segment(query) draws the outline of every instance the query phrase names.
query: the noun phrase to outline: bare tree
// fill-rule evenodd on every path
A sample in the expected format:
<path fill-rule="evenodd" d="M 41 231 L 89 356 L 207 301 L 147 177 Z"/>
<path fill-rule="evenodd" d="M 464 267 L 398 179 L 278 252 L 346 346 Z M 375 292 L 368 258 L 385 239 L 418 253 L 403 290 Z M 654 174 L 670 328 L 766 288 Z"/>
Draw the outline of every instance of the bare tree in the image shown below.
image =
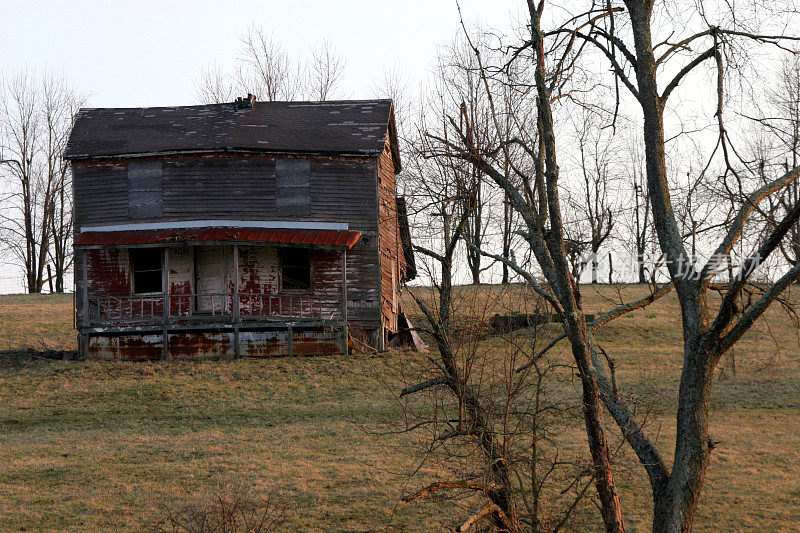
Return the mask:
<path fill-rule="evenodd" d="M 643 175 L 641 170 L 636 164 L 633 168 L 633 174 L 632 185 L 634 201 L 634 214 L 631 232 L 633 236 L 633 240 L 638 282 L 642 284 L 647 283 L 648 279 L 646 261 L 646 255 L 648 247 L 651 242 L 651 222 L 649 197 L 643 182 Z"/>
<path fill-rule="evenodd" d="M 4 208 L 0 213 L 0 241 L 25 272 L 26 290 L 31 293 L 40 293 L 51 276 L 55 278 L 55 291 L 64 292 L 65 276 L 71 265 L 70 245 L 72 234 L 72 223 L 69 167 L 61 157 L 73 122 L 73 118 L 83 100 L 64 78 L 48 72 L 37 75 L 22 69 L 3 82 L 3 99 L 0 111 L 0 142 L 4 196 L 2 197 Z M 54 273 L 45 278 L 45 270 Z"/>
<path fill-rule="evenodd" d="M 477 146 L 485 147 L 488 140 L 488 111 L 484 86 L 480 78 L 474 56 L 465 39 L 457 37 L 452 44 L 439 58 L 438 74 L 443 86 L 443 96 L 440 100 L 445 108 L 441 111 L 445 115 L 459 116 L 470 125 L 469 134 Z M 474 195 L 463 194 L 458 197 L 468 198 L 473 203 L 470 209 L 466 209 L 467 218 L 462 236 L 468 245 L 465 250 L 467 263 L 472 284 L 479 284 L 482 271 L 482 256 L 474 250 L 483 246 L 485 236 L 489 226 L 487 208 L 489 192 L 483 186 L 483 177 L 478 169 L 473 166 L 461 164 L 461 170 L 466 176 L 458 182 L 468 188 L 476 190 Z M 487 48 L 479 43 L 484 50 Z"/>
<path fill-rule="evenodd" d="M 571 8 L 563 25 L 545 33 L 540 25 L 546 2 L 528 0 L 531 36 L 516 47 L 510 47 L 510 62 L 530 60 L 538 98 L 540 143 L 543 148 L 540 171 L 547 186 L 538 193 L 545 198 L 546 213 L 537 209 L 541 202 L 530 201 L 530 185 L 538 177 L 522 174 L 522 191 L 507 181 L 497 167 L 506 145 L 526 143 L 519 137 L 500 139 L 493 149 L 481 150 L 471 142 L 467 129 L 451 117 L 452 135 L 436 139 L 477 167 L 507 193 L 527 228 L 526 240 L 548 284 L 544 286 L 518 265 L 509 264 L 563 316 L 564 335 L 569 341 L 582 378 L 585 427 L 597 475 L 597 488 L 606 529 L 622 531 L 622 518 L 601 423 L 600 398 L 646 470 L 654 493 L 654 531 L 690 531 L 714 442 L 708 434 L 708 404 L 714 369 L 719 361 L 787 287 L 800 276 L 800 265 L 794 265 L 755 297 L 742 300 L 741 295 L 756 266 L 774 252 L 800 217 L 800 204 L 792 205 L 783 218 L 756 242 L 729 285 L 724 288 L 717 310 L 713 315 L 709 295 L 711 282 L 760 204 L 768 196 L 782 190 L 800 177 L 800 169 L 792 168 L 761 187 L 749 190 L 733 162 L 736 155 L 724 116 L 726 58 L 737 57 L 751 45 L 771 44 L 782 50 L 789 39 L 779 31 L 767 33 L 747 25 L 765 20 L 770 7 L 757 2 L 758 15 L 727 11 L 727 18 L 716 15 L 727 27 L 711 23 L 704 5 L 688 4 L 678 13 L 689 16 L 691 24 L 673 20 L 674 26 L 654 29 L 653 20 L 663 24 L 675 15 L 653 17 L 653 0 L 627 0 L 622 3 L 589 4 L 582 16 Z M 594 337 L 597 321 L 587 325 L 582 309 L 579 289 L 569 270 L 559 196 L 556 133 L 552 102 L 564 95 L 574 81 L 569 70 L 587 44 L 609 62 L 615 77 L 641 107 L 647 184 L 655 229 L 671 282 L 640 301 L 623 304 L 603 316 L 612 318 L 655 301 L 674 286 L 680 304 L 685 345 L 678 399 L 674 456 L 670 467 L 614 383 L 614 367 Z M 724 161 L 723 180 L 730 180 L 729 189 L 740 191 L 738 210 L 723 227 L 721 238 L 707 262 L 697 266 L 686 248 L 686 239 L 697 235 L 683 232 L 672 204 L 675 191 L 668 174 L 664 114 L 668 100 L 691 72 L 709 62 L 717 80 L 712 95 L 717 103 L 714 115 L 719 134 L 715 151 Z M 526 144 L 526 150 L 536 161 L 537 149 Z M 718 10 L 734 9 L 730 4 L 720 3 Z M 654 42 L 656 30 L 666 40 Z M 486 80 L 493 70 L 482 68 Z M 774 26 L 786 27 L 783 17 Z"/>
<path fill-rule="evenodd" d="M 235 93 L 234 87 L 229 75 L 225 73 L 216 63 L 211 63 L 201 71 L 200 77 L 195 84 L 195 93 L 197 98 L 203 103 L 216 104 L 234 101 Z"/>
<path fill-rule="evenodd" d="M 309 99 L 321 101 L 328 100 L 337 93 L 343 77 L 346 64 L 345 60 L 337 54 L 332 45 L 327 41 L 323 40 L 319 45 L 312 47 L 309 62 L 306 68 L 306 86 L 305 91 Z"/>
<path fill-rule="evenodd" d="M 241 38 L 241 49 L 232 71 L 228 72 L 213 63 L 204 68 L 195 84 L 196 97 L 203 103 L 222 103 L 232 101 L 236 93 L 253 94 L 259 99 L 269 101 L 306 99 L 318 101 L 328 100 L 338 95 L 347 63 L 335 50 L 331 44 L 324 40 L 310 48 L 310 57 L 304 61 L 293 58 L 281 44 L 260 26 L 251 26 Z"/>
<path fill-rule="evenodd" d="M 73 255 L 70 251 L 73 229 L 71 175 L 70 166 L 62 157 L 75 117 L 85 98 L 77 93 L 66 79 L 50 74 L 43 77 L 41 99 L 42 124 L 44 129 L 43 150 L 43 157 L 46 163 L 46 171 L 45 182 L 52 184 L 50 207 L 51 211 L 47 216 L 49 220 L 50 245 L 48 251 L 48 259 L 53 266 L 55 282 L 55 292 L 61 293 L 65 292 L 65 277 L 72 265 Z"/>
<path fill-rule="evenodd" d="M 267 101 L 288 100 L 295 100 L 301 89 L 301 70 L 290 57 L 285 48 L 260 26 L 251 26 L 241 39 L 242 47 L 238 68 L 234 75 L 238 86 L 243 91 L 251 92 L 259 98 Z"/>
<path fill-rule="evenodd" d="M 476 146 L 470 134 L 470 124 L 457 117 L 449 117 L 451 135 L 428 133 L 455 156 L 471 163 L 506 193 L 525 226 L 525 239 L 549 285 L 541 285 L 531 273 L 508 259 L 484 252 L 488 256 L 505 263 L 518 274 L 543 298 L 547 301 L 561 318 L 565 333 L 571 342 L 573 356 L 581 379 L 583 417 L 593 465 L 594 479 L 604 523 L 608 531 L 623 531 L 620 502 L 614 484 L 607 440 L 603 429 L 600 392 L 608 383 L 598 383 L 604 376 L 597 373 L 593 361 L 599 352 L 581 308 L 580 292 L 570 269 L 565 248 L 564 230 L 559 195 L 559 167 L 557 162 L 556 137 L 552 103 L 557 92 L 563 88 L 563 77 L 572 62 L 571 47 L 561 45 L 551 52 L 551 44 L 544 45 L 547 32 L 540 27 L 545 3 L 537 5 L 529 2 L 530 32 L 525 45 L 513 54 L 513 60 L 530 60 L 529 67 L 521 72 L 533 74 L 537 113 L 535 138 L 519 128 L 514 131 L 515 135 L 507 135 L 497 125 L 498 115 L 490 97 L 491 113 L 496 130 L 495 146 L 486 149 Z M 508 148 L 513 145 L 518 146 L 532 159 L 532 173 L 517 167 L 518 183 L 512 182 L 499 170 L 498 159 L 505 158 L 514 163 Z M 483 81 L 490 96 L 488 79 L 492 71 L 483 64 L 479 48 L 473 46 Z M 547 63 L 552 60 L 557 70 L 548 72 Z M 631 418 L 626 409 L 621 415 Z M 556 54 L 560 59 L 551 60 Z"/>
<path fill-rule="evenodd" d="M 22 69 L 4 81 L 0 126 L 2 130 L 2 154 L 0 160 L 5 170 L 4 177 L 7 191 L 3 199 L 6 206 L 2 213 L 1 236 L 3 244 L 24 269 L 27 291 L 34 294 L 41 291 L 48 246 L 49 215 L 52 211 L 52 185 L 42 180 L 41 148 L 42 123 L 38 108 L 40 87 L 34 75 Z"/>
<path fill-rule="evenodd" d="M 407 430 L 428 431 L 422 462 L 436 461 L 452 475 L 429 483 L 403 498 L 408 502 L 436 496 L 464 500 L 465 505 L 477 500 L 476 509 L 459 524 L 456 531 L 469 531 L 488 519 L 498 530 L 516 532 L 528 527 L 532 531 L 557 530 L 564 525 L 593 482 L 593 470 L 578 462 L 562 459 L 552 438 L 556 422 L 564 423 L 580 410 L 549 394 L 557 370 L 565 365 L 534 356 L 540 336 L 535 324 L 520 334 L 511 334 L 505 339 L 510 349 L 499 351 L 482 343 L 489 313 L 502 309 L 504 298 L 512 299 L 513 310 L 539 311 L 543 302 L 535 292 L 506 294 L 501 292 L 481 298 L 459 293 L 453 285 L 456 256 L 480 183 L 462 170 L 465 163 L 462 158 L 446 156 L 449 150 L 428 135 L 419 139 L 406 164 L 415 209 L 416 251 L 423 257 L 422 266 L 434 284 L 428 288 L 416 287 L 411 294 L 425 318 L 420 327 L 433 338 L 438 357 L 429 359 L 431 364 L 402 371 L 407 384 L 399 396 L 424 395 L 427 401 L 417 408 L 407 405 Z M 439 94 L 433 97 L 432 113 L 417 120 L 421 130 L 430 133 L 437 131 L 446 139 L 448 129 Z M 515 371 L 522 361 L 534 361 L 522 372 Z M 564 506 L 554 512 L 556 500 Z"/>
<path fill-rule="evenodd" d="M 745 302 L 740 297 L 756 266 L 776 250 L 800 216 L 800 204 L 794 204 L 771 230 L 763 235 L 722 294 L 721 302 L 713 313 L 709 293 L 711 280 L 742 235 L 743 229 L 765 198 L 784 189 L 799 178 L 800 170 L 795 166 L 763 186 L 747 191 L 734 162 L 736 156 L 730 131 L 725 126 L 725 76 L 741 66 L 728 59 L 746 57 L 748 49 L 759 44 L 774 45 L 777 52 L 796 37 L 784 35 L 780 29 L 788 26 L 789 11 L 758 2 L 749 7 L 720 2 L 710 9 L 703 3 L 689 3 L 654 16 L 654 0 L 626 0 L 620 3 L 593 4 L 577 27 L 558 31 L 564 38 L 590 44 L 605 57 L 620 84 L 627 89 L 642 110 L 647 183 L 656 234 L 681 307 L 684 351 L 676 417 L 676 443 L 671 467 L 661 456 L 659 449 L 641 432 L 630 433 L 631 421 L 614 413 L 624 403 L 617 395 L 604 393 L 604 401 L 649 475 L 654 499 L 654 531 L 690 531 L 714 443 L 708 432 L 708 404 L 715 366 L 724 355 L 793 281 L 800 277 L 800 264 L 791 267 L 756 298 Z M 668 175 L 664 114 L 670 99 L 690 74 L 708 62 L 717 80 L 710 96 L 716 99 L 715 119 L 719 134 L 715 150 L 725 164 L 722 180 L 730 180 L 729 189 L 741 191 L 738 211 L 732 216 L 708 261 L 696 266 L 686 248 L 685 233 L 681 231 Z"/>
<path fill-rule="evenodd" d="M 577 149 L 581 174 L 580 189 L 570 203 L 577 219 L 573 226 L 572 239 L 580 244 L 577 248 L 586 250 L 590 255 L 592 283 L 598 283 L 599 251 L 609 238 L 617 218 L 617 208 L 611 195 L 615 185 L 614 168 L 617 155 L 606 134 L 606 130 L 601 127 L 597 109 L 589 110 L 584 108 L 577 119 L 576 130 Z M 580 270 L 575 276 L 580 276 Z"/>
<path fill-rule="evenodd" d="M 761 111 L 761 116 L 754 117 L 761 129 L 761 135 L 756 135 L 756 140 L 751 149 L 753 160 L 757 161 L 760 185 L 765 185 L 774 179 L 776 173 L 780 174 L 800 165 L 800 59 L 796 56 L 784 58 L 777 88 L 770 89 L 766 104 L 769 109 Z M 793 181 L 778 195 L 768 198 L 770 215 L 778 217 L 800 202 L 800 183 Z M 783 257 L 791 266 L 800 262 L 800 221 L 789 230 L 788 238 L 783 241 L 780 247 Z M 756 105 L 761 107 L 765 102 L 756 101 Z"/>
<path fill-rule="evenodd" d="M 412 97 L 409 79 L 402 71 L 398 65 L 393 65 L 384 69 L 380 78 L 373 82 L 371 90 L 374 97 L 392 99 L 399 138 L 408 141 L 400 144 L 400 149 L 404 150 L 413 144 L 411 141 L 418 133 L 412 124 L 415 122 L 414 98 Z"/>

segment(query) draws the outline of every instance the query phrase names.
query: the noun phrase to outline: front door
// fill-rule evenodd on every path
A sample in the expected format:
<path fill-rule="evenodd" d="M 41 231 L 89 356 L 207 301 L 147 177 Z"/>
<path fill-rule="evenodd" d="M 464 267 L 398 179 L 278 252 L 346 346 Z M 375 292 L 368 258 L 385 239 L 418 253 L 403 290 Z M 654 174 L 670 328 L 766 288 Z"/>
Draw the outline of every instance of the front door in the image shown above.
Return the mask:
<path fill-rule="evenodd" d="M 225 263 L 225 248 L 221 246 L 197 246 L 195 250 L 195 269 L 197 298 L 196 303 L 198 312 L 213 313 L 222 313 L 226 307 L 227 297 L 225 293 Z"/>

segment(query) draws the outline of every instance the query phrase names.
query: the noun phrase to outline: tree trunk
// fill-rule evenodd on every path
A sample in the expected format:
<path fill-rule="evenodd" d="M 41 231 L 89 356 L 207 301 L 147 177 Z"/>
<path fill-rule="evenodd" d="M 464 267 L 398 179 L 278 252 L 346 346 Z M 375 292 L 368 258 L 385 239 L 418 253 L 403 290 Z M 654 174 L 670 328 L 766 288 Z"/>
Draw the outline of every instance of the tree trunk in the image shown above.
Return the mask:
<path fill-rule="evenodd" d="M 477 260 L 475 263 L 471 265 L 472 285 L 480 285 L 480 264 Z"/>
<path fill-rule="evenodd" d="M 638 282 L 641 284 L 646 284 L 647 282 L 646 269 L 644 263 L 644 254 L 639 252 L 637 260 L 638 264 L 637 263 L 638 275 Z"/>
<path fill-rule="evenodd" d="M 708 435 L 708 405 L 710 389 L 705 369 L 700 367 L 698 361 L 708 360 L 699 354 L 688 352 L 684 356 L 685 366 L 680 385 L 675 458 L 673 471 L 665 484 L 654 491 L 654 508 L 653 531 L 659 533 L 674 533 L 691 531 L 700 494 L 713 445 Z"/>
<path fill-rule="evenodd" d="M 57 268 L 56 273 L 56 293 L 64 293 L 64 277 L 62 268 Z"/>
<path fill-rule="evenodd" d="M 602 408 L 599 396 L 596 372 L 591 363 L 590 345 L 585 333 L 585 321 L 581 312 L 579 321 L 574 319 L 578 313 L 574 313 L 567 320 L 573 354 L 578 367 L 582 384 L 582 403 L 584 420 L 596 478 L 596 488 L 601 504 L 601 512 L 606 531 L 624 533 L 624 528 L 619 497 L 615 489 L 607 444 L 602 426 Z"/>
<path fill-rule="evenodd" d="M 650 23 L 651 9 L 647 4 L 627 1 L 636 50 L 636 73 L 640 103 L 642 107 L 647 181 L 653 216 L 654 227 L 681 305 L 684 340 L 684 355 L 678 402 L 676 444 L 672 471 L 663 486 L 654 488 L 654 513 L 653 532 L 686 532 L 691 531 L 711 447 L 708 436 L 708 404 L 710 389 L 708 354 L 699 349 L 699 340 L 708 327 L 708 315 L 705 301 L 699 290 L 699 281 L 686 278 L 680 268 L 688 259 L 672 208 L 667 175 L 663 120 L 663 103 L 658 93 Z"/>

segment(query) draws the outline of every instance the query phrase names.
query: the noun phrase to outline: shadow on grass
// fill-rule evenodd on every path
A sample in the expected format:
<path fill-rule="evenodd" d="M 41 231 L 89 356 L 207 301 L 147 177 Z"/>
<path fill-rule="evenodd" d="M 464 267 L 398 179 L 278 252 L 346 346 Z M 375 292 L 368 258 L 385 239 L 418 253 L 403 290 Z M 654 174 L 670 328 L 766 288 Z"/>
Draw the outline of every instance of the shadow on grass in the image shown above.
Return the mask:
<path fill-rule="evenodd" d="M 75 350 L 60 350 L 27 348 L 28 349 L 0 350 L 0 361 L 8 363 L 22 362 L 32 360 L 79 360 L 78 352 Z"/>

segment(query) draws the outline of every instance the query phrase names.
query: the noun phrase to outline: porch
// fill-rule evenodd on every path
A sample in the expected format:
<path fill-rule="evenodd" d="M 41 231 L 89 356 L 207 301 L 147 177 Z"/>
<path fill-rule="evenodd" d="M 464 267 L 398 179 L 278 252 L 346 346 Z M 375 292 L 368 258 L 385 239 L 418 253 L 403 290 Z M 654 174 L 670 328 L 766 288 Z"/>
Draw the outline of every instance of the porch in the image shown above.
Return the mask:
<path fill-rule="evenodd" d="M 114 238 L 106 232 L 87 237 L 83 233 L 75 242 L 81 261 L 77 270 L 76 315 L 81 353 L 88 354 L 117 351 L 123 358 L 153 358 L 153 350 L 160 350 L 160 357 L 171 358 L 176 352 L 199 355 L 216 352 L 220 355 L 277 354 L 297 355 L 299 351 L 310 354 L 316 341 L 321 353 L 330 353 L 332 341 L 341 353 L 347 353 L 347 251 L 358 238 L 350 236 L 343 245 L 327 236 L 312 235 L 309 243 L 309 232 L 269 232 L 265 234 L 280 241 L 252 239 L 243 242 L 241 231 L 215 231 L 213 240 L 206 238 L 210 229 L 192 232 L 193 239 L 174 240 L 174 234 L 148 235 L 138 231 Z"/>

